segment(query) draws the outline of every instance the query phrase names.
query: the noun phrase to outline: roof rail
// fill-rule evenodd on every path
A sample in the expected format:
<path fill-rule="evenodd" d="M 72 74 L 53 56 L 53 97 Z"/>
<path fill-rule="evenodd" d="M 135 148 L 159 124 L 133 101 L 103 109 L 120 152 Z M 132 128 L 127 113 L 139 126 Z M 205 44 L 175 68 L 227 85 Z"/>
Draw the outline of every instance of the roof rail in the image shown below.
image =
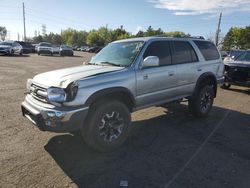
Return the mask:
<path fill-rule="evenodd" d="M 202 36 L 183 36 L 185 35 L 181 36 L 171 37 L 168 38 L 187 38 L 200 39 L 204 39 L 204 40 L 206 39 Z M 167 37 L 169 36 L 167 36 L 163 34 L 161 35 L 155 35 L 151 37 Z"/>

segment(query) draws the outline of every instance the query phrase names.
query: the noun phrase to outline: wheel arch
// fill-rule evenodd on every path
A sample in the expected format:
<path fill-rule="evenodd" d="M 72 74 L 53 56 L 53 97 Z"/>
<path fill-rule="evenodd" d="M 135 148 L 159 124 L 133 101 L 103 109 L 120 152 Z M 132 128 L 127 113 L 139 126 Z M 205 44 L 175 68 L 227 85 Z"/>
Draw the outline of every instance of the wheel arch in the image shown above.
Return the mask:
<path fill-rule="evenodd" d="M 201 86 L 202 87 L 204 85 L 209 84 L 207 85 L 212 85 L 214 89 L 214 97 L 216 97 L 217 93 L 217 80 L 215 75 L 213 74 L 215 73 L 209 72 L 205 72 L 207 73 L 203 73 L 198 79 L 196 83 L 195 89 L 192 96 L 194 96 Z"/>
<path fill-rule="evenodd" d="M 108 88 L 100 90 L 94 93 L 86 100 L 85 104 L 89 106 L 90 106 L 97 101 L 101 100 L 112 99 L 116 99 L 120 101 L 124 102 L 125 105 L 129 107 L 130 112 L 132 112 L 134 107 L 135 107 L 135 99 L 133 95 L 127 88 L 121 87 L 111 87 L 113 88 Z"/>

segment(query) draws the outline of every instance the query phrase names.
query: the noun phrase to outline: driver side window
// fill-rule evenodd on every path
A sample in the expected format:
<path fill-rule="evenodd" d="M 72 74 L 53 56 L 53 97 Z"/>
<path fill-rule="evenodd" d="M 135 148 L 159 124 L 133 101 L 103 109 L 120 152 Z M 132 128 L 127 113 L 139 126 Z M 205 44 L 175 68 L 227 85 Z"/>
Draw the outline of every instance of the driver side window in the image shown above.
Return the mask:
<path fill-rule="evenodd" d="M 171 65 L 172 58 L 171 56 L 170 45 L 168 41 L 155 41 L 157 42 L 152 42 L 147 48 L 143 56 L 143 60 L 144 59 L 149 56 L 157 56 L 159 59 L 159 64 L 160 66 Z"/>

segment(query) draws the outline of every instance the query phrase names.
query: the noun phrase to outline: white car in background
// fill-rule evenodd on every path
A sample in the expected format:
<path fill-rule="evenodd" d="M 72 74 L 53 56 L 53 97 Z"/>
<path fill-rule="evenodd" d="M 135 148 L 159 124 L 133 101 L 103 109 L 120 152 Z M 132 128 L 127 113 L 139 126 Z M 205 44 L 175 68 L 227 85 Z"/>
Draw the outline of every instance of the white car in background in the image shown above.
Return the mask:
<path fill-rule="evenodd" d="M 3 41 L 5 42 L 0 42 L 0 54 L 8 55 L 12 55 L 16 54 L 21 55 L 23 54 L 23 50 L 22 46 L 18 43 L 13 41 Z"/>
<path fill-rule="evenodd" d="M 53 47 L 51 43 L 43 42 L 42 42 L 38 44 L 37 49 L 37 54 L 39 55 L 44 54 L 48 54 L 52 56 L 53 54 Z"/>
<path fill-rule="evenodd" d="M 60 52 L 60 46 L 58 45 L 54 45 L 53 43 L 52 48 L 53 55 L 54 54 L 59 54 Z"/>

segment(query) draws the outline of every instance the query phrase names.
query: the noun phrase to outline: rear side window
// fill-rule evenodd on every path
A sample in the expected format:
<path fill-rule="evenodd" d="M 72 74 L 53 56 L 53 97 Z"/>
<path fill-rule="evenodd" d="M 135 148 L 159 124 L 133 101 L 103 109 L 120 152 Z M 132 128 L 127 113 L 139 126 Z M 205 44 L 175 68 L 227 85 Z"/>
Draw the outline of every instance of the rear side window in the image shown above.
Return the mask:
<path fill-rule="evenodd" d="M 212 60 L 219 59 L 220 57 L 219 53 L 216 47 L 212 42 L 206 41 L 194 41 L 194 42 L 198 47 L 200 50 L 202 54 L 205 59 L 205 60 L 209 61 L 207 60 Z"/>
<path fill-rule="evenodd" d="M 174 59 L 173 63 L 176 64 L 189 63 L 193 62 L 197 62 L 198 60 L 197 56 L 193 48 L 189 42 L 183 41 L 173 41 L 173 46 L 174 52 L 173 59 Z"/>
<path fill-rule="evenodd" d="M 149 56 L 156 56 L 158 57 L 160 62 L 159 61 L 160 66 L 169 65 L 171 64 L 171 57 L 170 46 L 168 41 L 158 41 L 156 42 L 152 42 L 148 47 L 145 52 L 143 56 L 143 59 Z"/>

